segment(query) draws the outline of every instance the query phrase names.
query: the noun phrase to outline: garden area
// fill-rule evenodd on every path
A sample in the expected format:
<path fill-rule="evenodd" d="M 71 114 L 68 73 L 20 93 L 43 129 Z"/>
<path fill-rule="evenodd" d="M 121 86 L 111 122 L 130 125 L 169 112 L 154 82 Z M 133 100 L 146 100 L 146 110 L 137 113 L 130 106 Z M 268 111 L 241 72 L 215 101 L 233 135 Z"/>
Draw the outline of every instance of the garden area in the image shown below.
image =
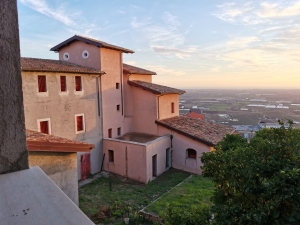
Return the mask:
<path fill-rule="evenodd" d="M 171 168 L 159 177 L 148 184 L 144 184 L 127 179 L 117 175 L 111 175 L 111 177 L 103 176 L 83 186 L 79 190 L 79 195 L 80 207 L 83 212 L 97 224 L 101 223 L 106 224 L 124 224 L 124 217 L 130 218 L 130 224 L 156 224 L 148 220 L 140 215 L 139 211 L 148 206 L 145 211 L 158 215 L 160 211 L 164 211 L 168 202 L 175 206 L 182 207 L 193 204 L 210 204 L 209 200 L 213 191 L 213 183 L 209 180 L 196 175 L 191 176 L 190 173 Z M 110 189 L 110 182 L 111 184 L 111 192 Z"/>

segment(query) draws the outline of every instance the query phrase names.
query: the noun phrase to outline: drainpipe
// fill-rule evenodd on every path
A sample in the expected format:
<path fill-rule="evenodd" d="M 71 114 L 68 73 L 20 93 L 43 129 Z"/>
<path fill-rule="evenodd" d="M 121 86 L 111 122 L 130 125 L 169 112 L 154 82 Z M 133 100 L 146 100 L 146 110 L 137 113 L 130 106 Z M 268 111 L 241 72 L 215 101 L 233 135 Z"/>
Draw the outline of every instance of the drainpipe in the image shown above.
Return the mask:
<path fill-rule="evenodd" d="M 98 87 L 99 91 L 98 93 L 99 99 L 100 111 L 99 109 L 100 117 L 100 124 L 101 122 L 100 127 L 101 128 L 100 131 L 101 133 L 100 134 L 102 138 L 101 144 L 103 156 L 102 159 L 102 161 L 104 161 L 105 157 L 104 151 L 103 138 L 103 132 L 104 134 L 103 128 L 104 130 L 103 123 L 103 108 L 102 101 L 103 103 L 102 94 L 102 79 L 101 79 L 104 74 L 100 74 L 98 81 L 99 79 L 98 85 L 100 86 Z M 101 162 L 103 163 L 105 162 Z"/>
<path fill-rule="evenodd" d="M 171 160 L 171 164 L 170 167 L 172 167 L 173 163 L 173 146 L 172 142 L 173 138 L 174 138 L 172 134 L 170 135 L 171 145 L 170 153 L 171 157 L 170 155 Z"/>

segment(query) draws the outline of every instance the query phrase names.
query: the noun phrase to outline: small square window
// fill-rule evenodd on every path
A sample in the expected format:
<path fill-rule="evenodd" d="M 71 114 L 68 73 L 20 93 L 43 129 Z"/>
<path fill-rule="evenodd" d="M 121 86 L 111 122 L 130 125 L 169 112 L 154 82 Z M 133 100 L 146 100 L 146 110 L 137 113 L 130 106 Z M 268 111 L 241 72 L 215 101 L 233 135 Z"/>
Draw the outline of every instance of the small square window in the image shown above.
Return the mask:
<path fill-rule="evenodd" d="M 122 135 L 121 134 L 121 128 L 120 126 L 117 130 L 118 136 Z"/>
<path fill-rule="evenodd" d="M 38 78 L 38 92 L 47 92 L 46 83 L 46 76 L 42 75 L 39 75 Z"/>
<path fill-rule="evenodd" d="M 112 150 L 108 150 L 109 156 L 109 161 L 110 163 L 114 163 L 114 151 Z"/>
<path fill-rule="evenodd" d="M 75 76 L 75 91 L 82 91 L 82 83 L 81 76 Z"/>
<path fill-rule="evenodd" d="M 51 127 L 50 118 L 47 118 L 43 119 L 39 119 L 37 120 L 38 126 L 38 131 L 42 133 L 49 134 L 51 134 Z"/>
<path fill-rule="evenodd" d="M 116 83 L 116 89 L 119 89 L 119 83 Z"/>
<path fill-rule="evenodd" d="M 172 102 L 171 105 L 171 113 L 174 113 L 175 111 L 174 102 Z"/>
<path fill-rule="evenodd" d="M 120 109 L 120 105 L 117 105 L 117 111 L 121 110 Z"/>
<path fill-rule="evenodd" d="M 61 92 L 66 92 L 67 91 L 66 84 L 66 76 L 60 76 L 60 82 Z"/>
<path fill-rule="evenodd" d="M 112 128 L 111 128 L 109 129 L 108 130 L 108 138 L 112 138 Z"/>
<path fill-rule="evenodd" d="M 76 134 L 80 133 L 85 132 L 85 125 L 84 114 L 79 114 L 75 115 L 75 124 L 76 126 L 75 125 Z"/>

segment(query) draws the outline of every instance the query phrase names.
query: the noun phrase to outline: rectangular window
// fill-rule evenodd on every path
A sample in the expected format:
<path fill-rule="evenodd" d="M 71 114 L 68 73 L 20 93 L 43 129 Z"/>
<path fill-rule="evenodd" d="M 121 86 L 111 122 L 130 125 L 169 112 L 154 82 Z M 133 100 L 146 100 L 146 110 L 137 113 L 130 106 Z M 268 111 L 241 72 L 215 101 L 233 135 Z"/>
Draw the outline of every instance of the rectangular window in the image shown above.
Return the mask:
<path fill-rule="evenodd" d="M 109 129 L 108 130 L 108 138 L 112 138 L 112 128 L 111 128 Z"/>
<path fill-rule="evenodd" d="M 61 92 L 66 92 L 67 91 L 66 84 L 66 76 L 60 76 L 60 82 Z"/>
<path fill-rule="evenodd" d="M 37 121 L 38 131 L 42 133 L 49 134 L 51 134 L 51 127 L 50 118 L 46 118 L 44 119 L 38 119 Z"/>
<path fill-rule="evenodd" d="M 75 117 L 75 128 L 76 134 L 80 133 L 85 132 L 85 121 L 84 114 L 76 114 Z"/>
<path fill-rule="evenodd" d="M 38 92 L 47 92 L 46 83 L 46 76 L 42 75 L 39 75 L 38 78 Z"/>
<path fill-rule="evenodd" d="M 109 154 L 109 162 L 114 163 L 114 151 L 112 150 L 108 150 Z"/>
<path fill-rule="evenodd" d="M 175 111 L 174 102 L 172 102 L 171 105 L 171 113 L 174 113 Z"/>
<path fill-rule="evenodd" d="M 116 83 L 116 89 L 119 89 L 119 83 Z"/>
<path fill-rule="evenodd" d="M 75 91 L 82 91 L 82 83 L 81 76 L 75 76 Z"/>
<path fill-rule="evenodd" d="M 40 132 L 42 133 L 49 134 L 49 126 L 48 121 L 41 121 L 40 124 Z"/>
<path fill-rule="evenodd" d="M 117 105 L 117 111 L 121 110 L 120 109 L 120 105 Z"/>
<path fill-rule="evenodd" d="M 122 135 L 121 134 L 121 128 L 120 126 L 117 130 L 118 136 Z"/>

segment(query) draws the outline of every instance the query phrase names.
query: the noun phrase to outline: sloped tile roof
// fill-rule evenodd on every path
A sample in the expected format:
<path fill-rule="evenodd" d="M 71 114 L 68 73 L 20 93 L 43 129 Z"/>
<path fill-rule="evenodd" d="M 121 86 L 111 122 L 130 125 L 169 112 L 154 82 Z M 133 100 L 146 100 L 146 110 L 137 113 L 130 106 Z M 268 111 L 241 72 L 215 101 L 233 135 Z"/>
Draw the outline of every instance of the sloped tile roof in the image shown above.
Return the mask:
<path fill-rule="evenodd" d="M 165 86 L 152 83 L 143 81 L 135 80 L 131 81 L 128 81 L 128 84 L 141 88 L 145 90 L 147 90 L 155 94 L 184 94 L 185 92 L 186 91 L 182 90 Z"/>
<path fill-rule="evenodd" d="M 216 145 L 226 134 L 230 134 L 234 132 L 235 128 L 229 126 L 223 125 L 218 124 L 184 116 L 177 116 L 170 118 L 161 120 L 157 120 L 156 123 L 167 128 L 175 131 L 181 134 L 191 138 L 197 140 L 210 146 Z"/>
<path fill-rule="evenodd" d="M 193 112 L 191 112 L 183 116 L 187 116 L 193 118 L 204 120 L 204 115 Z"/>
<path fill-rule="evenodd" d="M 149 75 L 156 75 L 156 73 L 148 70 L 137 67 L 123 63 L 123 71 L 127 73 L 134 74 Z"/>
<path fill-rule="evenodd" d="M 96 46 L 101 48 L 101 47 L 110 49 L 117 50 L 121 51 L 125 53 L 134 53 L 134 51 L 124 48 L 114 45 L 108 43 L 95 39 L 79 35 L 74 35 L 74 36 L 53 47 L 49 50 L 54 51 L 59 51 L 64 47 L 75 41 L 80 41 Z"/>
<path fill-rule="evenodd" d="M 80 73 L 97 74 L 101 74 L 105 73 L 99 70 L 88 67 L 81 66 L 76 64 L 60 60 L 43 59 L 37 58 L 30 58 L 22 57 L 21 60 L 21 70 L 24 71 L 32 71 L 49 72 L 53 72 L 74 73 Z"/>
<path fill-rule="evenodd" d="M 56 136 L 42 133 L 35 131 L 27 129 L 26 130 L 26 139 L 29 151 L 43 151 L 64 152 L 87 152 L 95 147 L 94 145 L 69 139 Z"/>

